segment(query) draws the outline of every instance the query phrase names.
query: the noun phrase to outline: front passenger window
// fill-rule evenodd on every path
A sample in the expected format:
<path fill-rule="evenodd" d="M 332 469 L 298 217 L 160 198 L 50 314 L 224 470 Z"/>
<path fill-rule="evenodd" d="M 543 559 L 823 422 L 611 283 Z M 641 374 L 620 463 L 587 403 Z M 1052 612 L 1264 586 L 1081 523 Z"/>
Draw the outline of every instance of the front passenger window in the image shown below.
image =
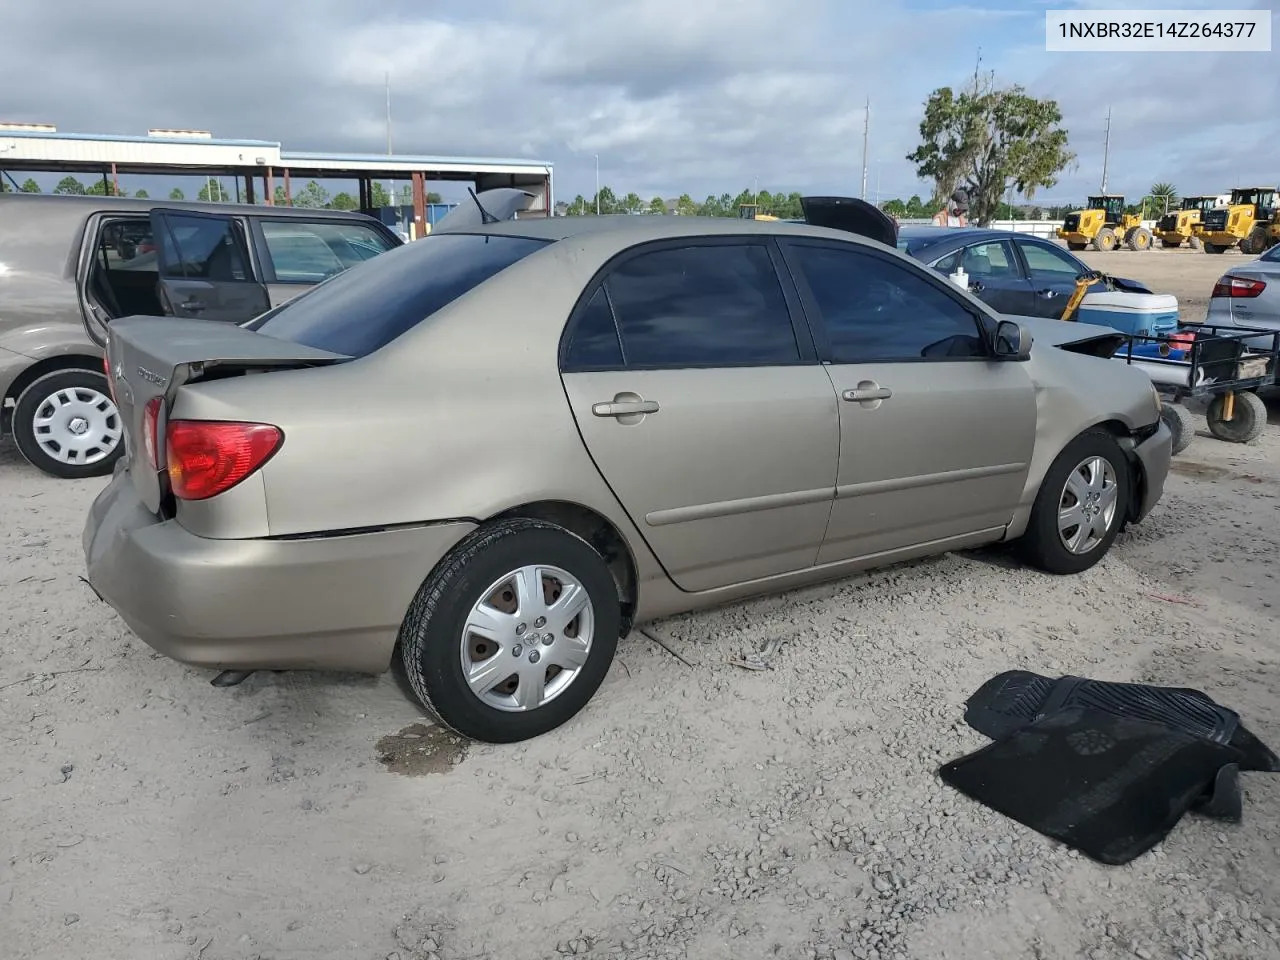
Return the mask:
<path fill-rule="evenodd" d="M 921 275 L 882 256 L 859 250 L 796 243 L 789 247 L 789 257 L 797 265 L 818 310 L 828 340 L 832 363 L 855 363 L 978 358 L 988 356 L 976 316 Z"/>

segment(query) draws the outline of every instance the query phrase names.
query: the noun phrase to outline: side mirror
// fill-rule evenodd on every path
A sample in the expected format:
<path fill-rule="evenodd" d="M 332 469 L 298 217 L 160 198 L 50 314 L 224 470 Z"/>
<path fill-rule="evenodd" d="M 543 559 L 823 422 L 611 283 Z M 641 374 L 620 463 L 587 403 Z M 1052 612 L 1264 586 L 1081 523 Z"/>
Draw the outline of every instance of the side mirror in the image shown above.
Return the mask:
<path fill-rule="evenodd" d="M 1022 325 L 1010 320 L 1001 320 L 997 325 L 994 340 L 994 351 L 997 358 L 1007 360 L 1022 361 L 1029 360 L 1033 339 L 1029 331 Z"/>

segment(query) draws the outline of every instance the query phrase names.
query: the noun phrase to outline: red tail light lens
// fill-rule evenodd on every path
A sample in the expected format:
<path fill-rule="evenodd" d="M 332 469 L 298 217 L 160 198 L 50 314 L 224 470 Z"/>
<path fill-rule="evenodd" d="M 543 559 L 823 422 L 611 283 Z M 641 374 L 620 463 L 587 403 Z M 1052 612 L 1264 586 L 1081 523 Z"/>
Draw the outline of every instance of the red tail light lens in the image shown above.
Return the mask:
<path fill-rule="evenodd" d="M 1220 278 L 1213 288 L 1212 297 L 1239 298 L 1256 298 L 1262 293 L 1266 286 L 1264 281 L 1232 276 L 1228 274 Z"/>
<path fill-rule="evenodd" d="M 166 453 L 171 488 L 176 498 L 191 501 L 208 499 L 232 488 L 264 465 L 283 443 L 283 433 L 278 427 L 263 423 L 175 420 L 168 423 L 166 433 Z"/>
<path fill-rule="evenodd" d="M 163 397 L 158 396 L 148 400 L 144 408 L 143 427 L 143 442 L 148 462 L 155 471 L 160 469 L 158 454 L 158 424 L 159 414 L 163 401 Z"/>

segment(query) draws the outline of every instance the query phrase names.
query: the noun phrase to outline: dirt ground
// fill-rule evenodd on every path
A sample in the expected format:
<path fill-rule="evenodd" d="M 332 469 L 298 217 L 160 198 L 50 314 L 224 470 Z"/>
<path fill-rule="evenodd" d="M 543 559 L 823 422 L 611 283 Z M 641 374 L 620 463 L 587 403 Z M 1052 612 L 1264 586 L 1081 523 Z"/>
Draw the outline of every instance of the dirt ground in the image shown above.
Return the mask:
<path fill-rule="evenodd" d="M 1179 299 L 1180 314 L 1184 322 L 1204 322 L 1209 296 L 1217 279 L 1234 265 L 1256 259 L 1242 254 L 1236 248 L 1215 256 L 1185 247 L 1167 250 L 1160 248 L 1158 242 L 1154 248 L 1144 252 L 1135 252 L 1124 249 L 1103 253 L 1086 250 L 1078 254 L 1090 267 L 1118 276 L 1127 277 L 1145 282 L 1154 292 L 1175 294 Z"/>
<path fill-rule="evenodd" d="M 1102 867 L 965 799 L 938 781 L 937 766 L 986 742 L 962 723 L 963 700 L 991 675 L 1012 668 L 1197 687 L 1240 711 L 1255 734 L 1280 749 L 1280 648 L 1275 637 L 1280 594 L 1280 432 L 1273 427 L 1256 446 L 1229 446 L 1202 434 L 1176 462 L 1165 498 L 1148 521 L 1125 534 L 1102 565 L 1077 578 L 1051 578 L 1021 569 L 998 550 L 953 555 L 649 627 L 678 657 L 638 632 L 628 639 L 595 702 L 575 721 L 537 741 L 509 747 L 461 744 L 439 733 L 395 678 L 258 673 L 233 690 L 210 687 L 210 675 L 152 655 L 83 584 L 79 536 L 86 507 L 103 482 L 54 482 L 27 467 L 8 443 L 0 448 L 4 604 L 0 663 L 0 956 L 17 960 L 329 960 L 534 960 L 538 958 L 978 958 L 1044 960 L 1128 958 L 1280 958 L 1280 776 L 1244 773 L 1245 821 L 1236 827 L 1188 815 L 1160 848 L 1125 867 Z M 1109 257 L 1112 271 L 1201 292 L 1228 258 L 1157 251 Z M 765 647 L 771 669 L 750 671 L 732 663 Z"/>

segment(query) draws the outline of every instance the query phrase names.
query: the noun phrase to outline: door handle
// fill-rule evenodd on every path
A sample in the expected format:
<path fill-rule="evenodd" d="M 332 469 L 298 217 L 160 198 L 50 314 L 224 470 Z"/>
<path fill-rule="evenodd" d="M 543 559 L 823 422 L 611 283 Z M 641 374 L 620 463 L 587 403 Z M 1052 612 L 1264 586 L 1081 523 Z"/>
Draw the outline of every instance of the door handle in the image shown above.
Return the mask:
<path fill-rule="evenodd" d="M 179 304 L 179 309 L 187 310 L 193 312 L 199 312 L 204 310 L 208 307 L 205 303 L 195 300 L 189 300 Z"/>
<path fill-rule="evenodd" d="M 846 390 L 842 394 L 842 398 L 847 401 L 854 402 L 874 401 L 888 399 L 893 395 L 891 389 L 879 386 Z"/>
<path fill-rule="evenodd" d="M 976 293 L 981 293 L 984 289 L 984 285 L 979 281 L 973 281 L 969 286 L 970 291 Z"/>
<path fill-rule="evenodd" d="M 1057 292 L 1051 289 L 1044 289 L 1037 292 L 1038 296 L 1045 299 L 1051 299 L 1057 296 Z"/>
<path fill-rule="evenodd" d="M 593 416 L 602 417 L 616 417 L 640 415 L 658 412 L 660 408 L 658 402 L 641 400 L 633 401 L 615 401 L 594 403 L 591 408 Z"/>

